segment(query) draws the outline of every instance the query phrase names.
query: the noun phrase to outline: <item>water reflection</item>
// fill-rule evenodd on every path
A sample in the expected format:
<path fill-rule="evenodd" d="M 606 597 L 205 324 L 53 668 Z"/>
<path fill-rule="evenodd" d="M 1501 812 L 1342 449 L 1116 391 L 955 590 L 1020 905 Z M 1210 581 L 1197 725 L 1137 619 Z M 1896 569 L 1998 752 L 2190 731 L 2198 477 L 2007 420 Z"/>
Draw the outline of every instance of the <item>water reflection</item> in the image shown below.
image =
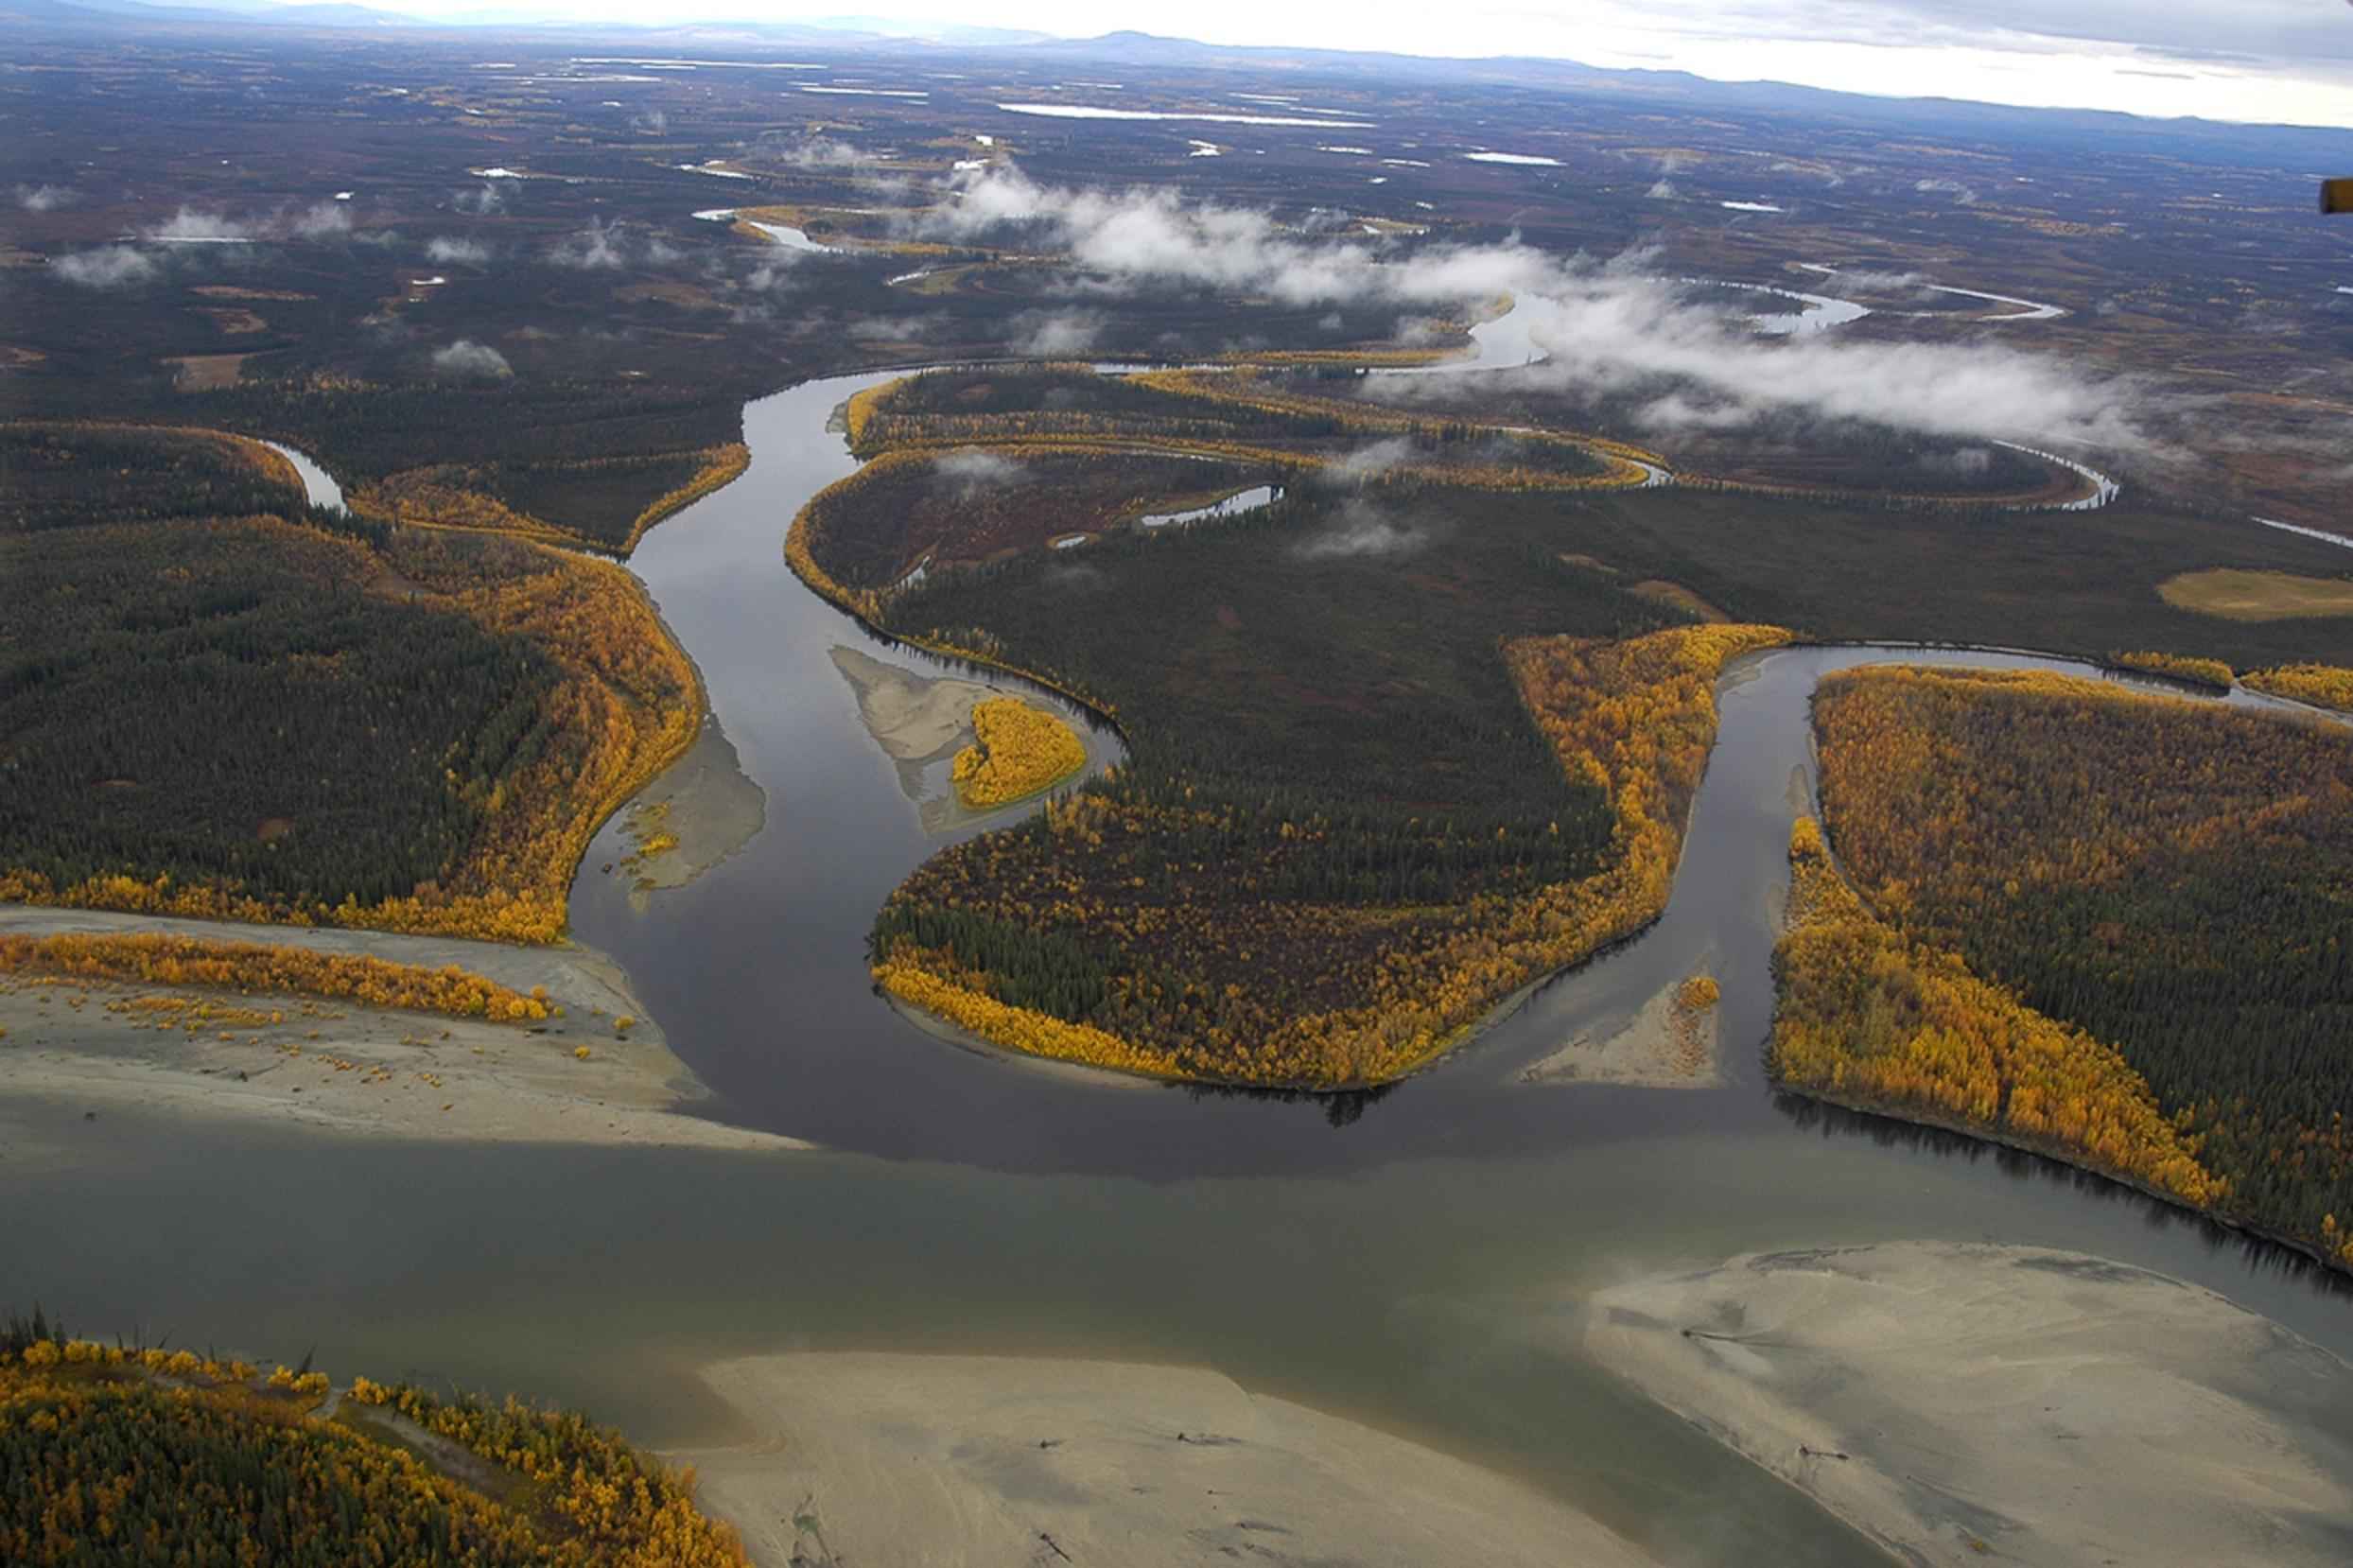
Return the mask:
<path fill-rule="evenodd" d="M 1337 1129 L 1352 1126 L 1362 1120 L 1366 1111 L 1403 1087 L 1396 1083 L 1335 1091 L 1317 1091 L 1204 1083 L 1189 1083 L 1178 1086 L 1189 1098 L 1198 1101 L 1237 1099 L 1273 1105 L 1315 1105 L 1329 1126 Z"/>
<path fill-rule="evenodd" d="M 1792 1093 L 1775 1092 L 1772 1105 L 1799 1131 L 1814 1133 L 1823 1140 L 1860 1138 L 1884 1150 L 1902 1150 L 1991 1168 L 2018 1182 L 2043 1182 L 2090 1200 L 2131 1210 L 2147 1230 L 2192 1235 L 2213 1255 L 2232 1254 L 2246 1269 L 2309 1287 L 2324 1295 L 2353 1305 L 2353 1278 L 2323 1265 L 2303 1250 L 2153 1197 L 2132 1186 L 2044 1155 L 1952 1130 L 1833 1105 Z"/>

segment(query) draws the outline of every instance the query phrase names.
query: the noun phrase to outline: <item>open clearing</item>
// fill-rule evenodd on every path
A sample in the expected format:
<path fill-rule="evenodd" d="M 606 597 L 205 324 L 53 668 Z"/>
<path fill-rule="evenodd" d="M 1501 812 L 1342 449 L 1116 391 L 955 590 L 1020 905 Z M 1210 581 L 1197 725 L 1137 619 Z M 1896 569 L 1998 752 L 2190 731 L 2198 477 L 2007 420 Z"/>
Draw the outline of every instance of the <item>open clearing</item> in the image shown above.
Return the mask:
<path fill-rule="evenodd" d="M 2257 621 L 2353 615 L 2353 579 L 2314 578 L 2273 570 L 2217 568 L 2176 575 L 2160 584 L 2160 597 L 2176 607 L 2234 620 Z"/>
<path fill-rule="evenodd" d="M 1633 584 L 1629 591 L 1638 596 L 1688 613 L 1702 622 L 1724 623 L 1731 618 L 1726 613 L 1686 586 L 1665 579 L 1651 579 Z"/>
<path fill-rule="evenodd" d="M 173 357 L 162 361 L 174 367 L 176 389 L 185 392 L 214 391 L 237 385 L 241 378 L 243 365 L 252 355 L 233 353 Z"/>

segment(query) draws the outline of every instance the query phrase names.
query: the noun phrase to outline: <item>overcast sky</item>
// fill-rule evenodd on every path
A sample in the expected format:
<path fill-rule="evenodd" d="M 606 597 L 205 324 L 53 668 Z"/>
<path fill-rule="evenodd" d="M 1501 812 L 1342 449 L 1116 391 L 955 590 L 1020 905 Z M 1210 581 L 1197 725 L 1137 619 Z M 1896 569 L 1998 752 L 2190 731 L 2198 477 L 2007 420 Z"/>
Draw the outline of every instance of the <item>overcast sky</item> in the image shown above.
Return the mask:
<path fill-rule="evenodd" d="M 1723 79 L 1771 79 L 1861 92 L 2113 109 L 2151 114 L 2353 126 L 2353 11 L 2341 0 L 671 0 L 673 20 L 796 20 L 855 13 L 896 18 L 941 18 L 1082 37 L 1125 27 L 1216 43 L 1310 45 L 1437 55 L 1537 54 L 1603 65 L 1679 68 Z M 583 18 L 645 22 L 638 0 L 545 0 L 544 10 Z M 482 9 L 482 0 L 375 0 L 411 14 L 446 16 Z M 543 9 L 543 0 L 505 0 L 502 9 Z"/>

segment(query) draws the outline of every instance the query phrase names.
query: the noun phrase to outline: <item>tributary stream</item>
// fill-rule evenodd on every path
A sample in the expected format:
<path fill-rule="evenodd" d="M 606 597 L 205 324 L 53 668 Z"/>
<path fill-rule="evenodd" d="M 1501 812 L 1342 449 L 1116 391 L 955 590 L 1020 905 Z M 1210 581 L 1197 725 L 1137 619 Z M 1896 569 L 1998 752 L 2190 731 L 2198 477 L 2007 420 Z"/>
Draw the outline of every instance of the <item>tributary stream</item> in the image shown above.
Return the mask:
<path fill-rule="evenodd" d="M 760 1156 L 639 1148 L 406 1145 L 116 1116 L 77 1127 L 63 1157 L 0 1158 L 0 1258 L 9 1285 L 93 1333 L 132 1329 L 380 1377 L 410 1374 L 584 1405 L 653 1445 L 732 1438 L 688 1371 L 717 1355 L 828 1348 L 1087 1355 L 1190 1364 L 1529 1476 L 1678 1564 L 1868 1564 L 1887 1559 L 1824 1511 L 1579 1359 L 1579 1301 L 1600 1285 L 1750 1250 L 1924 1237 L 2079 1248 L 2197 1281 L 2352 1357 L 2353 1302 L 2268 1249 L 2053 1163 L 1868 1118 L 1809 1113 L 1774 1100 L 1757 1062 L 1772 1005 L 1769 962 L 1789 823 L 1810 784 L 1806 699 L 1821 671 L 1876 659 L 2082 667 L 1979 653 L 1808 648 L 1746 659 L 1723 681 L 1721 730 L 1665 917 L 1637 942 L 1556 983 L 1430 1071 L 1380 1095 L 1283 1101 L 1118 1079 L 964 1049 L 914 1025 L 871 994 L 863 938 L 882 897 L 938 845 L 831 655 L 840 647 L 927 674 L 970 674 L 875 639 L 799 584 L 782 559 L 784 531 L 806 497 L 854 466 L 828 417 L 865 376 L 804 384 L 747 409 L 748 473 L 650 533 L 632 561 L 706 678 L 714 715 L 766 799 L 764 830 L 697 882 L 631 900 L 616 825 L 592 847 L 574 893 L 575 934 L 619 958 L 674 1048 L 717 1093 L 712 1114 L 816 1141 L 831 1152 Z M 1705 959 L 1723 982 L 1723 1086 L 1672 1090 L 1522 1083 L 1523 1069 L 1573 1036 L 1603 1029 Z"/>

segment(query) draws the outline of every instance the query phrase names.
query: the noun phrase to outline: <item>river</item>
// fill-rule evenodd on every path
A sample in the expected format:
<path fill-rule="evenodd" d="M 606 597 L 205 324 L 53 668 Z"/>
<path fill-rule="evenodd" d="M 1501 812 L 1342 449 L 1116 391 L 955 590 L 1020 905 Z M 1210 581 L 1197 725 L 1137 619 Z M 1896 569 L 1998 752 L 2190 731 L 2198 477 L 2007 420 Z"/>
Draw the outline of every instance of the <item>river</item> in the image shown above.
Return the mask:
<path fill-rule="evenodd" d="M 930 675 L 949 666 L 871 637 L 790 575 L 781 541 L 801 501 L 854 466 L 828 417 L 873 375 L 797 386 L 747 408 L 748 473 L 651 532 L 631 561 L 705 675 L 714 713 L 767 799 L 765 830 L 696 883 L 637 898 L 599 868 L 623 848 L 612 826 L 590 850 L 574 893 L 577 935 L 617 956 L 676 1050 L 717 1092 L 716 1115 L 818 1141 L 834 1152 L 775 1157 L 622 1148 L 415 1147 L 116 1115 L 0 1143 L 0 1249 L 13 1281 L 87 1333 L 149 1332 L 377 1376 L 411 1374 L 584 1404 L 651 1444 L 730 1437 L 685 1370 L 714 1356 L 798 1347 L 1084 1354 L 1214 1366 L 1247 1385 L 1377 1423 L 1537 1480 L 1678 1564 L 1885 1563 L 1856 1534 L 1578 1357 L 1577 1303 L 1601 1286 L 1750 1249 L 1926 1237 L 2078 1248 L 2198 1281 L 2353 1357 L 2353 1302 L 2280 1254 L 2054 1163 L 1874 1119 L 1804 1111 L 1768 1092 L 1757 1055 L 1772 1003 L 1768 964 L 1788 823 L 1810 787 L 1805 703 L 1821 673 L 1875 658 L 2083 669 L 2030 656 L 1874 649 L 1787 649 L 1742 660 L 1721 683 L 1721 730 L 1668 911 L 1647 936 L 1557 983 L 1435 1070 L 1385 1092 L 1328 1100 L 1222 1094 L 1031 1064 L 949 1045 L 884 1007 L 864 979 L 863 933 L 884 894 L 945 839 L 929 831 L 830 655 L 842 646 Z M 1521 1069 L 1572 1036 L 1621 1018 L 1705 956 L 1722 982 L 1726 1083 L 1670 1091 L 1522 1084 Z"/>

